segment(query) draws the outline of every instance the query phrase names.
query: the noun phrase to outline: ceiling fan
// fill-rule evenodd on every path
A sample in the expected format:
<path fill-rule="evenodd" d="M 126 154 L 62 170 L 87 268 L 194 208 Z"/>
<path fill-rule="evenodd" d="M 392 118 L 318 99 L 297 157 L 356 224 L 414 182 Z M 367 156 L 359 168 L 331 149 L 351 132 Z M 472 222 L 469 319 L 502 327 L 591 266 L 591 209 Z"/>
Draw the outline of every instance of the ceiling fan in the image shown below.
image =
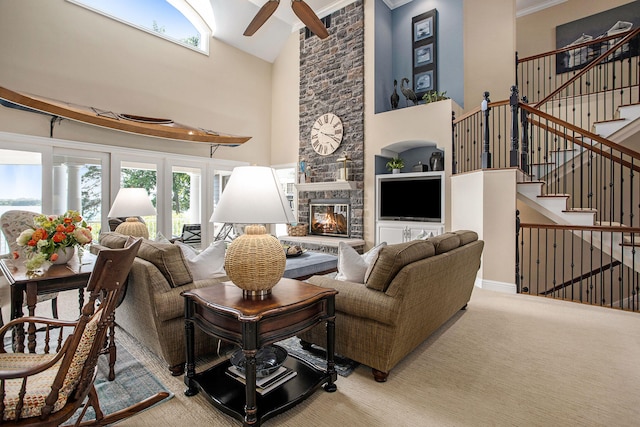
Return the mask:
<path fill-rule="evenodd" d="M 291 7 L 296 15 L 310 30 L 320 38 L 323 39 L 327 38 L 329 34 L 326 28 L 322 22 L 309 6 L 302 0 L 291 0 Z M 279 4 L 280 0 L 268 0 L 261 8 L 245 30 L 244 35 L 247 36 L 252 36 L 267 20 L 275 11 Z"/>

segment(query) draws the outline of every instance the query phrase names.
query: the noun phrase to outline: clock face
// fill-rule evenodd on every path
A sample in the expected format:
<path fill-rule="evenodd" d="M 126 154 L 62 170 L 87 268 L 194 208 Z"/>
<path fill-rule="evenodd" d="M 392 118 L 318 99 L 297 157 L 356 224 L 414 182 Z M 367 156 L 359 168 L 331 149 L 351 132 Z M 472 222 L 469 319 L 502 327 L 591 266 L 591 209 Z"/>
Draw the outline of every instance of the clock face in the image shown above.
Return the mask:
<path fill-rule="evenodd" d="M 334 152 L 339 146 L 343 137 L 343 128 L 342 121 L 335 114 L 329 113 L 325 113 L 318 118 L 314 123 L 311 130 L 311 144 L 314 150 L 321 155 L 328 155 Z"/>

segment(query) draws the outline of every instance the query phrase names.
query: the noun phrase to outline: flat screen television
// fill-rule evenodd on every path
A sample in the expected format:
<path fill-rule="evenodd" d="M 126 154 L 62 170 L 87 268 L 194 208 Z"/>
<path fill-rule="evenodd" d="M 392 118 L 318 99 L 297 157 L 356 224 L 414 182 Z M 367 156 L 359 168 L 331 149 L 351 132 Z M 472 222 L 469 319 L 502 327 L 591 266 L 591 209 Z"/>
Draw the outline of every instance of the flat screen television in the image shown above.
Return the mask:
<path fill-rule="evenodd" d="M 379 176 L 377 186 L 378 201 L 377 206 L 377 211 L 378 220 L 436 222 L 440 223 L 444 222 L 443 199 L 444 188 L 442 174 L 437 174 L 413 176 L 408 176 L 414 174 L 402 174 L 398 175 Z"/>

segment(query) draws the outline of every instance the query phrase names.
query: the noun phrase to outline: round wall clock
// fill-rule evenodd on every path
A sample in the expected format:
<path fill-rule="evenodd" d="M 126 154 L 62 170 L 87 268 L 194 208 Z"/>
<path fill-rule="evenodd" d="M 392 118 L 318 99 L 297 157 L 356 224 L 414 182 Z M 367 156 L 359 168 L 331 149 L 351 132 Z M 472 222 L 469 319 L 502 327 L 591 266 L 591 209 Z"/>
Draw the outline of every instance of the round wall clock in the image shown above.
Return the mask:
<path fill-rule="evenodd" d="M 340 146 L 343 136 L 343 127 L 341 119 L 331 112 L 323 114 L 313 123 L 311 131 L 311 145 L 316 152 L 321 155 L 328 155 L 332 153 Z"/>

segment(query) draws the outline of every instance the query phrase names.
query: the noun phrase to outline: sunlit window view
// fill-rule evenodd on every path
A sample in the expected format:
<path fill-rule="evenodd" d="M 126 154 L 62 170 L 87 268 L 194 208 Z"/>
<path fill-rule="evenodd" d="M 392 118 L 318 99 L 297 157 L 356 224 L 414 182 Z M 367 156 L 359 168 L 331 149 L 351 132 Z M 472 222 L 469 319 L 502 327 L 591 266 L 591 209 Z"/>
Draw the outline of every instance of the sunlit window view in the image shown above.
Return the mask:
<path fill-rule="evenodd" d="M 156 166 L 152 164 L 136 163 L 122 162 L 121 173 L 121 188 L 145 188 L 154 207 L 157 207 L 157 173 Z M 146 224 L 150 238 L 154 239 L 157 235 L 157 215 L 151 216 L 143 216 L 141 220 Z"/>
<path fill-rule="evenodd" d="M 0 215 L 11 210 L 24 210 L 40 213 L 42 204 L 42 177 L 41 154 L 37 153 L 0 149 L 0 182 L 12 184 L 0 186 Z M 9 254 L 9 248 L 3 234 L 0 232 L 0 254 Z"/>
<path fill-rule="evenodd" d="M 200 169 L 174 166 L 172 177 L 172 236 L 179 236 L 182 241 L 199 249 L 201 241 L 201 222 L 200 215 L 201 205 L 200 201 L 201 175 Z"/>
<path fill-rule="evenodd" d="M 68 0 L 72 2 L 125 23 L 182 44 L 194 47 L 203 50 L 202 43 L 203 35 L 190 20 L 171 4 L 165 0 Z"/>

